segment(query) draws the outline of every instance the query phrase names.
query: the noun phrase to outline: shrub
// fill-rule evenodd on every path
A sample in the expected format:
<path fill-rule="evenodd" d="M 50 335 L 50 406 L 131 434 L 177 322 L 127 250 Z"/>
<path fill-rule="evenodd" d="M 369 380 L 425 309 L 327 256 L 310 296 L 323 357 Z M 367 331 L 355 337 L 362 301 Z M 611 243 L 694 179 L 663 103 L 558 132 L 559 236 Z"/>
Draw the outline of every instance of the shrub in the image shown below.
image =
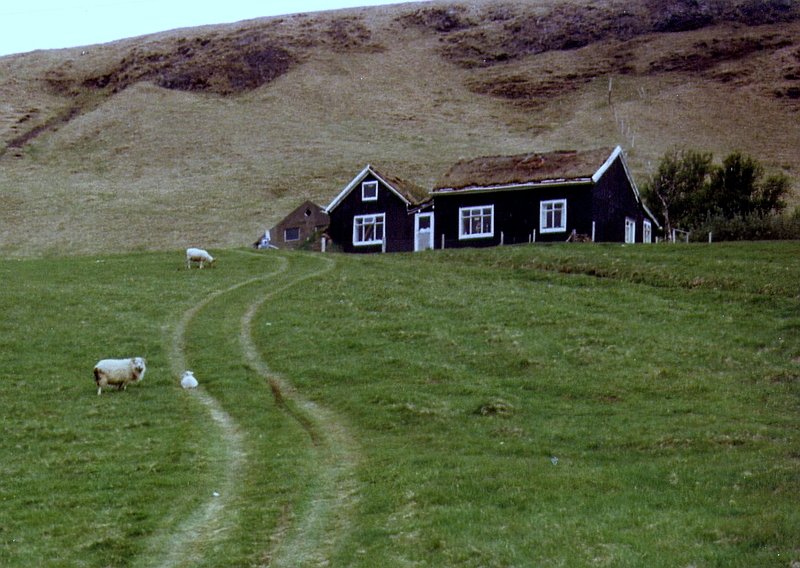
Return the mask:
<path fill-rule="evenodd" d="M 800 239 L 800 208 L 796 208 L 792 214 L 776 215 L 753 213 L 745 215 L 736 215 L 729 218 L 722 215 L 709 216 L 705 221 L 694 229 L 691 234 L 691 241 L 705 241 L 710 231 L 714 241 L 770 240 L 793 240 Z"/>

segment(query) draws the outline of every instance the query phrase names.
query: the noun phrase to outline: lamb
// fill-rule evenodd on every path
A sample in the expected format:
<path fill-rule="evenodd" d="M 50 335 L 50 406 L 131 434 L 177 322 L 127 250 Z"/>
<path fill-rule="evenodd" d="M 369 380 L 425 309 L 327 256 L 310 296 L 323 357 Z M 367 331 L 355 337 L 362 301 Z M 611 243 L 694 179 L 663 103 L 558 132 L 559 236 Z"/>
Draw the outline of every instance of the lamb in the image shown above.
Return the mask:
<path fill-rule="evenodd" d="M 120 390 L 126 390 L 127 384 L 139 382 L 143 379 L 146 368 L 145 358 L 139 357 L 134 358 L 120 359 L 105 359 L 101 360 L 95 365 L 94 370 L 95 381 L 98 388 L 98 395 L 102 394 L 102 388 L 114 385 Z"/>
<path fill-rule="evenodd" d="M 189 389 L 196 388 L 199 384 L 197 380 L 194 376 L 192 371 L 188 370 L 184 372 L 181 381 L 181 386 L 185 389 Z"/>
<path fill-rule="evenodd" d="M 205 250 L 198 248 L 187 248 L 186 253 L 187 268 L 191 268 L 192 262 L 197 262 L 202 270 L 204 263 L 213 264 L 215 259 Z"/>

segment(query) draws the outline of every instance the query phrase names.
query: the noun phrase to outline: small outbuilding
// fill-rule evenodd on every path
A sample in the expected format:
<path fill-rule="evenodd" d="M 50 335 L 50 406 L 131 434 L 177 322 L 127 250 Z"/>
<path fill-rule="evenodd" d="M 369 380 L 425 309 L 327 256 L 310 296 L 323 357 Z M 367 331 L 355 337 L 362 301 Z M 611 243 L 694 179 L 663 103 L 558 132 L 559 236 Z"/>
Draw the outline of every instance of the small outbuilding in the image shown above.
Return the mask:
<path fill-rule="evenodd" d="M 329 223 L 329 217 L 324 209 L 311 201 L 307 200 L 295 209 L 269 230 L 269 245 L 282 249 L 294 249 L 305 248 L 320 251 L 320 237 L 327 228 Z"/>

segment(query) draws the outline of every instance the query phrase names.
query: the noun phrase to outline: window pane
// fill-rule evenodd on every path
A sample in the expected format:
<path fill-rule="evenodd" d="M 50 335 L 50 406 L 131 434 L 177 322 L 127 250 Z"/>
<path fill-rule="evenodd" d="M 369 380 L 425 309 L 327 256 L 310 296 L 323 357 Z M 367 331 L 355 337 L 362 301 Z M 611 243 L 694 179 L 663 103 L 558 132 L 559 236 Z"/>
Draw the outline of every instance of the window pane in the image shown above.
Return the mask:
<path fill-rule="evenodd" d="M 553 216 L 553 227 L 560 227 L 563 225 L 562 218 L 562 208 L 554 205 Z"/>

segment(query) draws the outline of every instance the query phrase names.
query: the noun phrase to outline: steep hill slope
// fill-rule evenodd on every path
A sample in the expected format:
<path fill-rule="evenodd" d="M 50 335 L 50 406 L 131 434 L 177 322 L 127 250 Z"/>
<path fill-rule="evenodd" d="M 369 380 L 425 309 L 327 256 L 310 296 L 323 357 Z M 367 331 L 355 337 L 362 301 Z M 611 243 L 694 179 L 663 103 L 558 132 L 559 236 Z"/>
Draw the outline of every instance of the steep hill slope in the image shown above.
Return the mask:
<path fill-rule="evenodd" d="M 46 251 L 89 252 L 119 248 L 178 248 L 194 243 L 214 247 L 246 244 L 306 198 L 325 205 L 368 162 L 426 187 L 460 157 L 622 144 L 640 182 L 667 149 L 680 144 L 724 154 L 738 148 L 798 180 L 800 173 L 800 6 L 787 0 L 675 0 L 530 2 L 474 0 L 467 2 L 430 2 L 261 19 L 226 25 L 177 30 L 78 49 L 36 52 L 0 58 L 0 254 L 34 254 Z"/>

